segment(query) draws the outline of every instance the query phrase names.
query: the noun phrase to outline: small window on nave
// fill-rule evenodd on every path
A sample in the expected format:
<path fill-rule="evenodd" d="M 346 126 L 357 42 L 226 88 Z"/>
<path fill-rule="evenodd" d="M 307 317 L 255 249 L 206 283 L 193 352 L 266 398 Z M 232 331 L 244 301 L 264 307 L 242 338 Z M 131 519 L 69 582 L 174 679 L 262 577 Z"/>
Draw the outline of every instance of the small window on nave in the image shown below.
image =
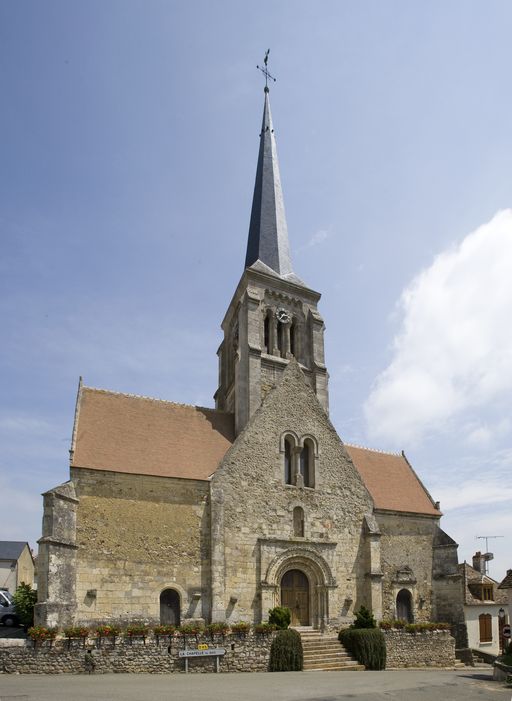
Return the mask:
<path fill-rule="evenodd" d="M 293 532 L 295 537 L 304 537 L 304 531 L 305 533 L 304 524 L 304 510 L 298 506 L 293 509 Z"/>

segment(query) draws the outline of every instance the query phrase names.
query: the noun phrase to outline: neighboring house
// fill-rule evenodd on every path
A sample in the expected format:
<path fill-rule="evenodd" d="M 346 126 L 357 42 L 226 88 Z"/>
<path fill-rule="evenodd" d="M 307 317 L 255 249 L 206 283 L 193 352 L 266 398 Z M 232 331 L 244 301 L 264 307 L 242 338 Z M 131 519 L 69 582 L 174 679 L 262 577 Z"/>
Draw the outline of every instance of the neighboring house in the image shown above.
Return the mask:
<path fill-rule="evenodd" d="M 458 566 L 462 576 L 464 599 L 464 610 L 467 629 L 469 647 L 474 650 L 478 650 L 495 655 L 499 655 L 499 610 L 507 607 L 507 595 L 499 589 L 498 583 L 485 573 L 485 563 L 484 556 L 478 551 L 473 557 L 473 567 L 465 562 Z"/>
<path fill-rule="evenodd" d="M 34 561 L 31 550 L 27 542 L 13 541 L 0 541 L 0 589 L 6 589 L 13 594 L 21 582 L 34 586 Z"/>
<path fill-rule="evenodd" d="M 508 606 L 508 622 L 511 623 L 512 621 L 512 569 L 509 569 L 503 581 L 499 584 L 498 589 L 502 590 L 507 598 Z"/>

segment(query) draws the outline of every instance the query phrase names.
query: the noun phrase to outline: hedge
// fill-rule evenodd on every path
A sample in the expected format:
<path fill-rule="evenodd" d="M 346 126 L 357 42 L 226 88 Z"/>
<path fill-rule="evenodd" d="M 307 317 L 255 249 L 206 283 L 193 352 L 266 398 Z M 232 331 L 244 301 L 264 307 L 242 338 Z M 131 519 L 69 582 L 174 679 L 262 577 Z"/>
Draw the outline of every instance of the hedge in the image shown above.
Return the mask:
<path fill-rule="evenodd" d="M 301 671 L 303 668 L 303 650 L 300 635 L 296 630 L 290 629 L 278 631 L 272 643 L 270 653 L 269 669 L 271 672 L 282 671 Z"/>
<path fill-rule="evenodd" d="M 379 629 L 364 629 L 348 628 L 340 631 L 338 638 L 340 641 L 358 662 L 370 670 L 381 670 L 385 669 L 386 663 L 386 651 L 385 638 L 383 632 Z"/>

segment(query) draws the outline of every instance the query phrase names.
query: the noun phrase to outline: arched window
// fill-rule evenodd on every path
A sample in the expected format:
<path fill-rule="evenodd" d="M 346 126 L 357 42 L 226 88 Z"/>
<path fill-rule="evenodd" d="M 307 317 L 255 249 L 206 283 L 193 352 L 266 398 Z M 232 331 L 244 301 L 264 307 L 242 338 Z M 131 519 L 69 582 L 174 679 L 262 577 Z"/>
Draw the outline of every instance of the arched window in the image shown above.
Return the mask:
<path fill-rule="evenodd" d="M 314 487 L 314 448 L 311 439 L 306 439 L 300 454 L 300 460 L 299 467 L 300 473 L 303 479 L 303 483 L 305 487 Z"/>
<path fill-rule="evenodd" d="M 479 622 L 480 642 L 492 642 L 492 618 L 491 614 L 479 614 Z"/>
<path fill-rule="evenodd" d="M 285 480 L 285 484 L 293 484 L 293 466 L 292 462 L 293 450 L 292 442 L 290 438 L 286 437 L 284 443 L 284 464 Z"/>
<path fill-rule="evenodd" d="M 398 593 L 396 601 L 397 618 L 411 623 L 413 622 L 412 603 L 412 597 L 410 591 L 406 589 L 401 589 Z"/>
<path fill-rule="evenodd" d="M 293 509 L 293 531 L 295 537 L 304 537 L 304 510 L 298 506 Z"/>

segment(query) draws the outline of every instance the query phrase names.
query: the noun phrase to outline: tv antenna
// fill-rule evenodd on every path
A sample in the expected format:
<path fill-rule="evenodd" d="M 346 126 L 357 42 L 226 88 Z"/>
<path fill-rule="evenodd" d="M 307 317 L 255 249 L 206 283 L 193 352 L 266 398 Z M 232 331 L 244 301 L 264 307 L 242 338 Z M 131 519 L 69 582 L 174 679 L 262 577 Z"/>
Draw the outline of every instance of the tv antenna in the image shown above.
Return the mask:
<path fill-rule="evenodd" d="M 503 538 L 505 536 L 498 535 L 494 536 L 475 536 L 475 539 L 480 539 L 485 540 L 485 552 L 483 556 L 484 562 L 484 574 L 489 574 L 489 561 L 493 559 L 494 557 L 493 553 L 488 552 L 488 541 L 491 539 Z"/>

